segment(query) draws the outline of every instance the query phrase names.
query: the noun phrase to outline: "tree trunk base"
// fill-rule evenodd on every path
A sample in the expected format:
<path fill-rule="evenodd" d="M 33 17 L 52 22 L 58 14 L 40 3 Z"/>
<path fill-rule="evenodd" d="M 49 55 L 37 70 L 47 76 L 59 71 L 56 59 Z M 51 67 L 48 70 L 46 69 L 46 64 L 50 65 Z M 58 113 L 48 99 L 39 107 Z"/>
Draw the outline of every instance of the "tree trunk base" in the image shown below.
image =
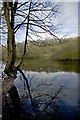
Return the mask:
<path fill-rule="evenodd" d="M 20 120 L 20 115 L 21 115 L 21 105 L 20 105 L 20 98 L 19 98 L 18 92 L 15 86 L 13 85 L 10 90 L 8 90 L 8 95 L 9 95 L 9 97 L 7 97 L 6 95 L 5 96 L 3 95 L 3 100 L 2 101 L 3 104 L 2 104 L 2 120 Z M 5 97 L 5 98 L 4 98 Z"/>

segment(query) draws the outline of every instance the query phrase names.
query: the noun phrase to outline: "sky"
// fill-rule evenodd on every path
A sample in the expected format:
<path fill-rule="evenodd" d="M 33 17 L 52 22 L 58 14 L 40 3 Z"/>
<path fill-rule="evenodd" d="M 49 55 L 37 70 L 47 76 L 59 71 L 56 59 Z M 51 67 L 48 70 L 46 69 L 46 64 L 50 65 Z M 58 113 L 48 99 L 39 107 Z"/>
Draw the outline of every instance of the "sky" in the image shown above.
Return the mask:
<path fill-rule="evenodd" d="M 79 0 L 47 0 L 48 1 L 52 2 L 50 1 L 54 2 L 52 1 L 57 2 L 79 2 Z M 46 0 L 34 0 L 36 1 L 43 2 L 41 1 L 46 1 Z M 18 1 L 23 2 L 23 0 L 18 0 Z M 8 0 L 3 0 L 6 1 Z M 15 1 L 17 0 L 12 0 Z M 31 0 L 33 1 L 35 1 L 33 0 Z M 25 1 L 27 0 L 24 0 Z"/>
<path fill-rule="evenodd" d="M 68 37 L 73 37 L 78 36 L 78 2 L 77 1 L 79 0 L 72 0 L 75 2 L 69 2 L 71 1 L 67 2 L 62 2 L 62 6 L 63 6 L 61 9 L 61 14 L 59 18 L 59 21 L 63 22 L 62 23 L 61 27 L 60 28 L 57 32 L 56 35 L 61 38 L 65 36 Z M 24 30 L 20 30 L 16 36 L 16 39 L 19 43 L 21 39 L 23 42 L 25 39 L 25 35 L 23 31 Z M 52 36 L 49 35 L 44 35 L 45 34 L 42 35 L 44 40 L 46 37 L 47 36 L 48 38 Z M 33 35 L 34 39 L 38 39 L 34 36 Z M 47 0 L 43 0 L 41 1 L 45 1 Z M 49 0 L 52 1 L 54 0 Z M 58 1 L 60 2 L 61 0 Z M 57 22 L 56 20 L 55 22 Z"/>
<path fill-rule="evenodd" d="M 78 34 L 78 3 L 76 2 L 65 2 L 64 1 L 63 6 L 62 10 L 63 8 L 62 12 L 61 21 L 64 21 L 62 27 L 62 28 L 59 34 L 62 35 L 60 34 L 65 35 L 67 34 L 69 36 L 77 36 Z"/>
<path fill-rule="evenodd" d="M 66 1 L 62 0 L 37 0 L 35 1 L 40 1 L 41 2 L 42 1 L 47 2 L 45 1 L 56 2 L 62 2 L 61 14 L 58 21 L 61 22 L 62 22 L 62 24 L 60 28 L 57 32 L 56 34 L 58 37 L 62 37 L 66 36 L 67 37 L 71 37 L 78 36 L 78 1 L 80 0 L 64 0 Z M 16 37 L 16 41 L 18 42 L 21 42 L 25 40 L 25 34 L 23 29 L 22 29 L 17 33 Z M 50 35 L 46 34 L 47 35 L 42 34 L 44 40 L 45 39 L 51 37 Z M 34 39 L 38 39 L 34 36 L 33 35 Z M 20 2 L 23 1 L 23 0 L 19 0 Z M 57 20 L 54 21 L 57 22 Z M 24 0 L 25 1 L 27 0 Z"/>

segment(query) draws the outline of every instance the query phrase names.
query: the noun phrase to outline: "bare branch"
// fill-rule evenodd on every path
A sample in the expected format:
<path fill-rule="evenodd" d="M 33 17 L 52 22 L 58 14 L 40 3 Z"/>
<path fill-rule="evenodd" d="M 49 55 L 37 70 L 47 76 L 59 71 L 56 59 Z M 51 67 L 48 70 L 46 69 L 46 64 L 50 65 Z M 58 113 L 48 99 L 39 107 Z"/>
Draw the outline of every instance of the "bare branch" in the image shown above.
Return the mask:
<path fill-rule="evenodd" d="M 28 2 L 20 3 L 22 4 L 15 9 L 17 10 L 26 4 L 30 2 L 29 1 Z"/>
<path fill-rule="evenodd" d="M 54 99 L 56 99 L 56 98 L 62 89 L 62 85 L 59 90 L 58 90 L 56 94 L 55 92 L 55 95 L 51 98 L 50 102 L 46 104 L 45 108 L 37 115 L 38 117 L 42 115 L 42 114 L 51 104 Z"/>
<path fill-rule="evenodd" d="M 16 68 L 21 74 L 26 82 L 27 87 L 29 95 L 33 109 L 35 115 L 35 110 L 33 101 L 32 96 L 30 90 L 29 83 L 28 85 L 28 80 L 25 75 L 19 67 L 16 67 Z"/>
<path fill-rule="evenodd" d="M 27 23 L 26 34 L 24 47 L 24 52 L 20 61 L 17 67 L 20 67 L 23 61 L 26 51 L 27 40 L 29 27 L 29 19 L 31 6 L 32 2 L 30 2 L 29 8 L 29 12 L 27 18 Z"/>

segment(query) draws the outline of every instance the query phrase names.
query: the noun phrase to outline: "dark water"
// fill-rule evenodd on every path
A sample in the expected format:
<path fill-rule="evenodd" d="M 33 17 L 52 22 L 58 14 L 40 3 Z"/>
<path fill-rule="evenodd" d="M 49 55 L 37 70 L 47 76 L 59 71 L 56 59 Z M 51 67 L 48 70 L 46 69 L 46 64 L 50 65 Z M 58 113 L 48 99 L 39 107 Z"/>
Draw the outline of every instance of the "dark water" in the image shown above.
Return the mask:
<path fill-rule="evenodd" d="M 51 73 L 43 72 L 36 72 L 28 71 L 26 72 L 24 71 L 25 74 L 28 79 L 30 88 L 31 89 L 31 93 L 33 98 L 36 102 L 36 109 L 37 113 L 45 108 L 45 103 L 46 101 L 46 105 L 51 99 L 53 95 L 54 96 L 58 91 L 61 87 L 61 90 L 57 96 L 52 102 L 50 106 L 47 108 L 45 112 L 56 112 L 56 119 L 64 120 L 62 119 L 66 118 L 64 119 L 70 119 L 70 120 L 74 118 L 75 120 L 79 114 L 79 109 L 78 102 L 79 98 L 78 89 L 78 73 L 72 72 L 63 72 L 65 71 L 57 72 L 49 72 Z M 24 107 L 28 112 L 32 112 L 32 110 L 30 101 L 28 101 L 29 97 L 28 99 L 26 85 L 24 81 L 22 76 L 18 74 L 18 78 L 16 79 L 14 83 L 17 87 L 20 95 L 23 102 Z"/>
<path fill-rule="evenodd" d="M 50 72 L 52 71 L 48 69 L 48 71 L 47 72 L 43 71 L 39 72 L 35 71 L 23 71 L 26 76 L 27 77 L 31 92 L 31 93 L 35 107 L 36 115 L 40 113 L 40 112 L 44 110 L 45 106 L 50 102 L 53 96 L 60 90 L 60 91 L 56 97 L 56 98 L 52 100 L 52 101 L 45 111 L 43 113 L 44 116 L 47 115 L 46 117 L 50 119 L 48 120 L 51 120 L 50 115 L 52 116 L 53 115 L 54 120 L 78 120 L 79 115 L 80 117 L 79 104 L 79 98 L 80 100 L 79 91 L 79 73 L 78 73 L 76 65 L 73 65 L 72 69 L 69 69 L 71 68 L 71 65 L 68 65 L 68 67 L 67 66 L 67 64 L 65 63 L 62 68 L 66 70 L 61 70 L 59 66 L 57 70 L 55 68 L 54 71 L 56 72 Z M 29 113 L 29 117 L 32 116 L 34 116 L 32 105 L 29 97 L 26 84 L 21 74 L 19 73 L 18 72 L 17 77 L 14 82 L 15 86 L 16 86 L 20 96 L 22 103 L 23 110 L 25 111 L 23 115 L 26 117 Z M 0 72 L 1 73 L 4 68 L 4 65 L 0 64 Z M 1 80 L 0 81 L 0 90 L 1 88 Z M 0 78 L 1 78 L 1 74 L 0 74 Z M 70 66 L 70 68 L 67 68 L 69 67 Z M 74 71 L 73 69 L 74 67 Z M 44 118 L 45 120 L 45 116 Z M 62 67 L 62 64 L 61 65 Z"/>

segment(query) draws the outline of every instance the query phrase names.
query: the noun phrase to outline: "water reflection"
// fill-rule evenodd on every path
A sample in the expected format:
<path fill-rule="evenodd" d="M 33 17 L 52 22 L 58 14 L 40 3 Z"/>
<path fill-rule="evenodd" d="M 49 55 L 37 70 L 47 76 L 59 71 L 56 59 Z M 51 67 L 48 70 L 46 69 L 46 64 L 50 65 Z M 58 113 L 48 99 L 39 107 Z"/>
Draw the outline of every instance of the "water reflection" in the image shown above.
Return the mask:
<path fill-rule="evenodd" d="M 22 65 L 23 66 L 21 66 L 23 70 L 28 71 L 33 70 L 31 71 L 36 71 L 41 72 L 39 71 L 53 72 L 63 71 L 68 72 L 66 71 L 71 72 L 75 72 L 79 73 L 80 71 L 80 67 L 79 69 L 80 63 L 80 61 L 78 60 L 66 60 L 68 61 L 64 60 L 63 61 L 61 60 L 55 60 L 51 61 L 50 59 L 50 61 L 46 61 L 46 60 L 43 62 L 38 63 L 40 64 L 35 64 L 39 61 L 34 62 L 34 61 L 29 63 L 28 64 L 26 60 L 25 60 Z"/>
<path fill-rule="evenodd" d="M 78 74 L 74 72 L 56 72 L 52 73 L 40 72 L 24 71 L 25 74 L 28 79 L 30 88 L 31 89 L 31 93 L 33 98 L 37 98 L 38 101 L 38 98 L 41 102 L 45 101 L 49 101 L 50 97 L 45 95 L 46 94 L 54 96 L 55 93 L 59 90 L 61 86 L 63 86 L 61 92 L 59 94 L 57 99 L 52 102 L 56 102 L 56 103 L 59 107 L 58 111 L 59 110 L 61 111 L 60 115 L 62 113 L 66 115 L 70 115 L 74 114 L 73 115 L 77 114 L 78 106 Z M 20 96 L 24 96 L 23 98 L 24 104 L 28 104 L 26 102 L 25 95 L 26 97 L 25 90 L 26 86 L 24 81 L 21 75 L 19 74 L 18 73 L 18 77 L 15 81 L 14 84 L 17 86 Z M 37 96 L 41 95 L 42 95 L 39 99 Z M 30 105 L 29 108 L 30 110 Z"/>
<path fill-rule="evenodd" d="M 28 71 L 24 71 L 25 74 L 28 79 L 29 84 L 31 91 L 31 92 L 33 99 L 37 101 L 37 104 L 39 108 L 39 110 L 43 109 L 44 105 L 44 101 L 48 102 L 51 99 L 50 96 L 54 96 L 54 95 L 60 88 L 62 85 L 62 89 L 58 95 L 58 97 L 53 101 L 52 106 L 53 107 L 57 106 L 58 107 L 57 112 L 59 116 L 60 113 L 59 119 L 62 116 L 67 118 L 65 119 L 69 119 L 65 116 L 73 116 L 73 117 L 79 114 L 78 109 L 78 100 L 80 97 L 78 93 L 78 73 L 76 72 L 66 72 L 59 70 L 62 72 L 49 72 L 51 71 L 46 72 L 42 72 Z M 31 112 L 31 104 L 28 98 L 27 94 L 27 90 L 25 82 L 22 76 L 18 72 L 17 77 L 14 82 L 19 92 L 19 94 L 22 100 L 24 106 L 23 107 L 29 111 Z M 4 64 L 1 69 L 1 66 L 0 68 L 0 72 L 1 74 L 3 67 L 4 69 Z M 46 109 L 49 110 L 51 113 L 51 108 Z M 1 79 L 1 75 L 0 73 L 0 77 Z M 1 62 L 0 65 L 2 65 Z M 48 97 L 47 95 L 48 93 Z M 62 120 L 62 118 L 60 119 Z"/>

